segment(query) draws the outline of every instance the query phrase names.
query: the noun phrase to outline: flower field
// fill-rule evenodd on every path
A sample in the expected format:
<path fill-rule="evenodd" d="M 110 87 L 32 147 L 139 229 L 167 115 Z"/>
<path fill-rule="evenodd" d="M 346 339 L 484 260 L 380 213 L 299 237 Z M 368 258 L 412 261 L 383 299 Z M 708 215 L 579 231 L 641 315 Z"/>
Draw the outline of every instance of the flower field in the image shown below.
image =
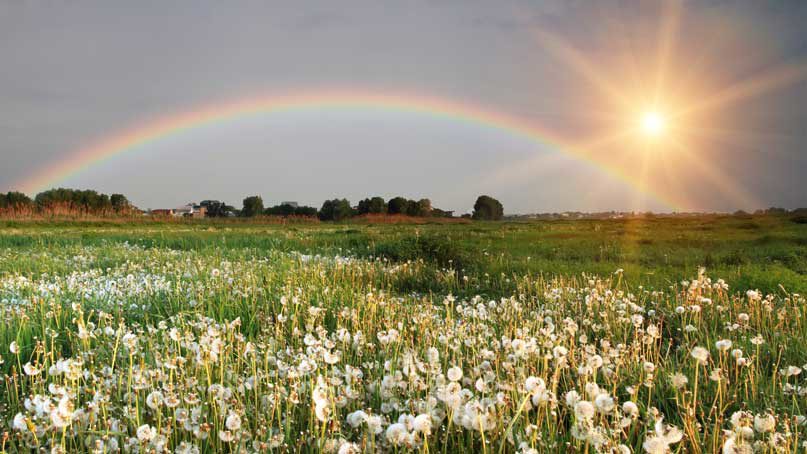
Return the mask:
<path fill-rule="evenodd" d="M 521 452 L 688 453 L 803 452 L 807 447 L 807 310 L 801 273 L 788 274 L 789 283 L 765 288 L 737 287 L 731 278 L 687 263 L 688 272 L 666 269 L 667 284 L 644 282 L 631 266 L 619 267 L 621 259 L 592 266 L 570 263 L 577 272 L 501 268 L 510 261 L 533 263 L 541 259 L 493 252 L 498 230 L 477 247 L 455 251 L 427 227 L 379 227 L 404 240 L 394 252 L 344 229 L 335 232 L 313 227 L 207 235 L 205 225 L 167 236 L 155 226 L 94 228 L 84 237 L 80 226 L 45 232 L 24 227 L 6 228 L 0 239 L 0 446 L 3 452 L 372 452 Z M 458 235 L 472 225 L 433 227 Z M 170 242 L 191 235 L 202 239 L 193 243 Z"/>

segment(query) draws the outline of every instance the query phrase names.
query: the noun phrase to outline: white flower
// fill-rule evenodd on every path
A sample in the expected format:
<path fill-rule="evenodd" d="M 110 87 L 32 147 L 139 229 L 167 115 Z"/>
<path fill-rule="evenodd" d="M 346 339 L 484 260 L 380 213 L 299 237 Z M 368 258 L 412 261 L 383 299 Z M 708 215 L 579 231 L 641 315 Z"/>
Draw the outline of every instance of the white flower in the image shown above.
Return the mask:
<path fill-rule="evenodd" d="M 12 354 L 16 354 L 19 353 L 20 350 L 18 345 L 16 341 L 12 341 L 9 347 L 9 349 Z"/>
<path fill-rule="evenodd" d="M 234 412 L 230 412 L 228 416 L 225 421 L 225 425 L 228 430 L 235 432 L 239 430 L 242 424 L 242 420 L 240 416 Z"/>
<path fill-rule="evenodd" d="M 670 376 L 670 382 L 674 389 L 678 389 L 682 388 L 688 384 L 688 380 L 687 376 L 679 372 L 678 372 Z"/>
<path fill-rule="evenodd" d="M 367 421 L 368 417 L 367 413 L 361 410 L 356 411 L 351 413 L 347 415 L 347 421 L 349 425 L 355 428 L 359 427 L 363 422 Z"/>
<path fill-rule="evenodd" d="M 385 437 L 388 442 L 394 446 L 396 446 L 404 442 L 409 434 L 405 425 L 401 423 L 392 423 L 387 429 L 385 433 Z"/>
<path fill-rule="evenodd" d="M 589 420 L 593 419 L 595 412 L 595 407 L 590 402 L 586 401 L 578 401 L 574 407 L 575 417 L 580 420 Z"/>
<path fill-rule="evenodd" d="M 28 429 L 26 417 L 21 413 L 17 413 L 14 418 L 12 423 L 12 427 L 18 431 L 24 431 Z"/>
<path fill-rule="evenodd" d="M 706 364 L 710 356 L 708 350 L 699 346 L 695 346 L 692 350 L 690 354 L 699 364 L 704 365 Z"/>
<path fill-rule="evenodd" d="M 450 381 L 455 382 L 459 381 L 463 376 L 463 372 L 461 368 L 455 366 L 450 368 L 449 368 L 447 372 L 447 376 Z"/>
<path fill-rule="evenodd" d="M 728 339 L 724 339 L 717 341 L 715 344 L 717 349 L 722 352 L 728 351 L 732 346 L 732 341 Z"/>
<path fill-rule="evenodd" d="M 424 435 L 428 436 L 431 432 L 432 424 L 432 420 L 430 415 L 426 414 L 420 414 L 415 417 L 412 423 L 412 427 L 414 432 L 418 432 Z"/>
<path fill-rule="evenodd" d="M 638 416 L 639 412 L 638 406 L 635 403 L 631 401 L 627 401 L 623 403 L 622 408 L 623 412 L 627 415 L 632 416 Z"/>
<path fill-rule="evenodd" d="M 25 363 L 23 367 L 25 374 L 29 376 L 33 376 L 38 375 L 41 371 L 39 368 L 33 365 L 29 362 Z"/>
<path fill-rule="evenodd" d="M 162 404 L 164 399 L 163 394 L 159 391 L 155 390 L 147 396 L 146 401 L 147 406 L 153 410 L 157 410 Z"/>
<path fill-rule="evenodd" d="M 545 389 L 545 383 L 543 379 L 531 376 L 526 379 L 525 384 L 525 389 L 527 392 L 531 392 L 534 390 L 541 390 Z"/>
<path fill-rule="evenodd" d="M 581 397 L 577 391 L 573 390 L 567 392 L 565 396 L 565 400 L 566 404 L 570 407 L 574 407 L 581 399 Z"/>
<path fill-rule="evenodd" d="M 143 442 L 147 442 L 153 439 L 156 434 L 156 430 L 152 427 L 147 424 L 143 424 L 136 430 L 136 434 L 139 441 Z"/>
<path fill-rule="evenodd" d="M 615 405 L 613 398 L 606 393 L 603 393 L 598 395 L 595 399 L 594 403 L 598 411 L 602 413 L 610 413 L 614 409 Z"/>
<path fill-rule="evenodd" d="M 341 444 L 336 454 L 360 454 L 362 451 L 360 446 L 355 443 L 350 442 L 346 442 Z"/>
<path fill-rule="evenodd" d="M 669 445 L 674 444 L 680 441 L 683 435 L 683 434 L 678 428 L 671 426 L 664 427 L 662 419 L 658 419 L 655 424 L 655 434 L 647 438 L 643 444 L 643 447 L 647 453 L 654 454 L 666 454 L 670 449 Z"/>
<path fill-rule="evenodd" d="M 332 365 L 333 365 L 339 362 L 341 358 L 341 353 L 338 351 L 334 353 L 328 352 L 330 351 L 325 351 L 323 354 L 323 359 L 327 364 Z"/>
<path fill-rule="evenodd" d="M 232 432 L 228 430 L 227 431 L 223 430 L 219 430 L 218 433 L 219 439 L 223 442 L 228 443 L 234 440 L 235 436 L 234 436 L 233 432 Z"/>
<path fill-rule="evenodd" d="M 774 416 L 770 414 L 766 414 L 764 415 L 755 415 L 754 420 L 754 428 L 757 432 L 761 432 L 763 433 L 767 432 L 771 432 L 775 429 L 776 421 Z"/>

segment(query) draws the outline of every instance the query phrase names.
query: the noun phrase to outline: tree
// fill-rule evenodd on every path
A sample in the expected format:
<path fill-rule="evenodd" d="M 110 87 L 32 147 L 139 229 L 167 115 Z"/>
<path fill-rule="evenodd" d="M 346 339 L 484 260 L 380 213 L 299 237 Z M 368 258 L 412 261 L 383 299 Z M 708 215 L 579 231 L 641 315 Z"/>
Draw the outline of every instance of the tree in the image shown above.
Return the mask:
<path fill-rule="evenodd" d="M 474 205 L 473 219 L 480 220 L 500 220 L 503 216 L 503 206 L 499 201 L 486 195 L 480 195 L 477 199 Z"/>
<path fill-rule="evenodd" d="M 416 207 L 416 215 L 420 217 L 427 217 L 431 216 L 433 208 L 429 199 L 425 198 L 421 199 L 415 203 Z"/>
<path fill-rule="evenodd" d="M 295 208 L 295 215 L 300 216 L 312 217 L 317 216 L 318 212 L 316 208 L 308 206 L 299 206 Z"/>
<path fill-rule="evenodd" d="M 128 211 L 131 207 L 131 205 L 127 198 L 122 194 L 113 194 L 110 196 L 110 200 L 113 210 L 118 213 Z"/>
<path fill-rule="evenodd" d="M 230 213 L 235 211 L 235 208 L 226 204 L 226 203 L 216 200 L 205 200 L 200 202 L 200 206 L 204 207 L 206 209 L 205 214 L 206 217 L 216 218 L 217 217 L 227 217 Z"/>
<path fill-rule="evenodd" d="M 387 205 L 384 199 L 381 197 L 375 196 L 377 197 L 367 198 L 362 200 L 358 203 L 357 210 L 359 215 L 371 213 L 372 214 L 382 214 L 387 212 Z"/>
<path fill-rule="evenodd" d="M 6 194 L 5 199 L 7 207 L 12 208 L 30 207 L 33 203 L 32 199 L 25 194 L 19 192 L 11 191 Z"/>
<path fill-rule="evenodd" d="M 370 212 L 370 200 L 371 199 L 367 198 L 359 201 L 357 207 L 357 214 L 361 215 L 366 214 Z"/>
<path fill-rule="evenodd" d="M 392 199 L 388 203 L 388 210 L 387 210 L 389 214 L 404 214 L 407 209 L 408 201 L 403 197 L 398 196 Z"/>
<path fill-rule="evenodd" d="M 371 198 L 369 202 L 369 213 L 378 214 L 382 214 L 387 212 L 387 206 L 385 200 L 381 197 L 376 196 Z"/>
<path fill-rule="evenodd" d="M 262 198 L 259 196 L 251 196 L 243 199 L 243 208 L 241 214 L 245 217 L 253 217 L 263 213 L 264 209 Z"/>
<path fill-rule="evenodd" d="M 319 214 L 320 219 L 324 221 L 339 221 L 347 218 L 353 215 L 353 210 L 348 199 L 334 199 L 332 200 L 326 200 L 323 204 Z"/>

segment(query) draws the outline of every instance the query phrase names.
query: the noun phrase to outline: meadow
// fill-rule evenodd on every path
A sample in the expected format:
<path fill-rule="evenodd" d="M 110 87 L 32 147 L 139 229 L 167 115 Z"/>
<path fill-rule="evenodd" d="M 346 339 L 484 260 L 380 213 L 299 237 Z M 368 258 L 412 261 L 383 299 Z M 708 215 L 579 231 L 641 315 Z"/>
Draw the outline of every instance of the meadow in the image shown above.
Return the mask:
<path fill-rule="evenodd" d="M 259 222 L 0 222 L 0 449 L 4 452 L 269 452 L 562 452 L 801 452 L 807 449 L 807 384 L 807 305 L 807 222 L 783 216 L 703 216 L 690 218 L 460 223 L 412 225 L 338 224 L 263 224 Z"/>

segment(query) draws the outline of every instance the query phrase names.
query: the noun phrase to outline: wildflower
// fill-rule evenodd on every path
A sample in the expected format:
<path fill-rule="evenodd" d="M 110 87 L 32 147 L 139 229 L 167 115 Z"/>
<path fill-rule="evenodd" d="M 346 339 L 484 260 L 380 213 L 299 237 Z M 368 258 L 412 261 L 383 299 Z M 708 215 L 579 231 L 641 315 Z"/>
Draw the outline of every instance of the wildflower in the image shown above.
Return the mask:
<path fill-rule="evenodd" d="M 642 446 L 647 453 L 652 454 L 665 454 L 669 452 L 671 443 L 672 444 L 678 443 L 684 434 L 677 428 L 673 426 L 665 426 L 662 419 L 658 419 L 655 424 L 655 433 L 646 439 Z"/>
<path fill-rule="evenodd" d="M 450 381 L 455 382 L 459 381 L 463 376 L 463 370 L 458 367 L 455 366 L 448 369 L 447 376 Z"/>
<path fill-rule="evenodd" d="M 351 413 L 347 415 L 347 421 L 349 425 L 355 428 L 359 427 L 363 422 L 367 421 L 368 417 L 367 413 L 361 410 L 356 411 Z"/>
<path fill-rule="evenodd" d="M 27 362 L 27 363 L 23 365 L 23 369 L 26 375 L 30 376 L 34 376 L 38 375 L 41 371 L 39 368 L 29 362 Z"/>
<path fill-rule="evenodd" d="M 164 400 L 163 395 L 160 391 L 155 390 L 147 396 L 146 401 L 147 406 L 153 410 L 158 410 Z"/>
<path fill-rule="evenodd" d="M 776 421 L 774 416 L 770 414 L 763 415 L 754 415 L 754 428 L 757 432 L 761 432 L 763 433 L 768 432 L 772 432 L 775 428 Z"/>
<path fill-rule="evenodd" d="M 603 393 L 598 395 L 595 399 L 594 404 L 597 410 L 602 413 L 606 414 L 611 412 L 615 407 L 614 399 L 605 393 Z"/>
<path fill-rule="evenodd" d="M 12 341 L 9 347 L 10 352 L 13 354 L 18 354 L 20 350 L 18 345 L 16 341 Z"/>
<path fill-rule="evenodd" d="M 242 421 L 240 416 L 233 412 L 231 412 L 226 419 L 225 423 L 225 427 L 230 431 L 237 432 L 241 427 Z"/>
<path fill-rule="evenodd" d="M 141 442 L 147 442 L 153 439 L 157 433 L 155 428 L 147 424 L 139 426 L 136 431 L 137 439 Z"/>
<path fill-rule="evenodd" d="M 593 419 L 595 412 L 595 407 L 590 402 L 586 401 L 580 401 L 575 404 L 574 408 L 575 418 L 582 420 L 589 420 Z"/>
<path fill-rule="evenodd" d="M 723 352 L 727 351 L 731 348 L 732 344 L 732 341 L 727 339 L 723 339 L 716 342 L 716 347 L 719 351 Z"/>
<path fill-rule="evenodd" d="M 405 425 L 401 423 L 395 423 L 390 425 L 387 429 L 385 433 L 385 437 L 388 442 L 394 446 L 400 445 L 404 442 L 406 438 L 409 434 Z"/>
<path fill-rule="evenodd" d="M 413 431 L 428 436 L 431 432 L 432 424 L 432 420 L 430 415 L 426 414 L 420 414 L 414 418 L 412 423 Z"/>
<path fill-rule="evenodd" d="M 691 351 L 691 356 L 701 365 L 705 365 L 709 358 L 709 351 L 702 347 L 696 346 Z"/>
<path fill-rule="evenodd" d="M 679 372 L 671 375 L 670 378 L 670 383 L 674 389 L 678 389 L 682 388 L 688 384 L 688 380 L 687 376 Z"/>

